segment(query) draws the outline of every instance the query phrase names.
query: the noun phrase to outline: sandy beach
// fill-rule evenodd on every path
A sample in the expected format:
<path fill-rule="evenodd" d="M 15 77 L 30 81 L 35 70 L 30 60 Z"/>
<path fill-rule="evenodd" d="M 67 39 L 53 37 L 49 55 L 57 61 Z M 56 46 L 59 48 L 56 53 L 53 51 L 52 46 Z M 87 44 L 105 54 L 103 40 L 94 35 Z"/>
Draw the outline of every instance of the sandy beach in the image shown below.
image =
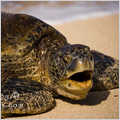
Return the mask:
<path fill-rule="evenodd" d="M 89 94 L 87 98 L 83 100 L 79 101 L 71 100 L 63 97 L 55 99 L 56 101 L 56 106 L 52 109 L 44 113 L 36 115 L 25 116 L 23 117 L 11 117 L 7 119 L 57 119 L 118 119 L 119 117 L 119 89 L 112 89 L 114 90 L 105 91 L 93 92 L 89 92 Z M 119 59 L 119 17 L 118 13 L 113 15 L 104 17 L 94 18 L 86 20 L 76 21 L 54 26 L 57 30 L 58 30 L 64 35 L 65 35 L 68 40 L 69 43 L 74 44 L 84 44 L 88 46 L 92 49 L 99 51 L 103 53 Z"/>

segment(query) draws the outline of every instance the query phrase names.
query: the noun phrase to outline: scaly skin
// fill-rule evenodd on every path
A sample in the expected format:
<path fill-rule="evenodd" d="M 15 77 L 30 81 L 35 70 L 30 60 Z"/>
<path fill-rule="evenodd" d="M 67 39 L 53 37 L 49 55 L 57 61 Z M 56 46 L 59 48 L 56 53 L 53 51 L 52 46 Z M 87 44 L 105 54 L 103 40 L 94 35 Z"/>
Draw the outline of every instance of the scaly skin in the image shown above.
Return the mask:
<path fill-rule="evenodd" d="M 2 25 L 1 53 L 1 57 L 2 79 L 2 94 L 3 96 L 1 100 L 2 110 L 2 117 L 6 117 L 15 114 L 36 114 L 44 112 L 51 108 L 54 104 L 53 105 L 54 100 L 53 98 L 54 94 L 59 94 L 72 99 L 79 100 L 86 98 L 89 90 L 102 90 L 116 88 L 119 86 L 119 61 L 115 59 L 95 51 L 90 51 L 90 48 L 86 46 L 78 44 L 76 45 L 72 45 L 68 44 L 66 38 L 60 33 L 51 26 L 36 18 L 28 15 L 20 14 L 2 13 L 1 25 Z M 13 98 L 12 93 L 16 90 L 19 94 L 19 98 Z M 5 99 L 5 95 L 9 95 L 10 97 L 9 99 Z M 17 104 L 17 107 L 12 105 Z M 91 87 L 93 83 L 93 88 Z M 19 106 L 22 104 L 22 107 Z"/>

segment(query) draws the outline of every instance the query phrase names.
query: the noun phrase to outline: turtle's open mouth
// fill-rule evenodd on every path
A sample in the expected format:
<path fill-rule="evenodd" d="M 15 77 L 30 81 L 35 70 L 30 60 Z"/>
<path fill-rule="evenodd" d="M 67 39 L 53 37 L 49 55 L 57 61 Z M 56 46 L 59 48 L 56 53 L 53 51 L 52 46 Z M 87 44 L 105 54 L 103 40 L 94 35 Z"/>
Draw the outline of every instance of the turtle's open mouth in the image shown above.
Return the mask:
<path fill-rule="evenodd" d="M 93 84 L 92 79 L 92 72 L 93 74 L 92 70 L 86 70 L 82 72 L 77 72 L 76 74 L 74 71 L 73 75 L 70 71 L 70 74 L 68 71 L 68 75 L 69 77 L 63 80 L 59 81 L 58 80 L 60 87 L 61 85 L 61 89 L 58 91 L 57 91 L 58 93 L 63 95 L 64 96 L 68 97 L 72 99 L 80 100 L 86 98 L 87 95 L 89 90 L 90 90 Z"/>
<path fill-rule="evenodd" d="M 85 71 L 76 73 L 72 75 L 67 79 L 69 79 L 80 82 L 83 82 L 91 79 L 92 75 L 92 71 L 88 70 L 90 71 L 87 70 Z"/>
<path fill-rule="evenodd" d="M 93 68 L 93 63 L 88 60 L 81 61 L 80 62 L 78 58 L 75 58 L 71 63 L 66 69 L 66 75 L 65 79 L 63 79 L 59 81 L 58 82 L 60 87 L 61 87 L 59 91 L 58 92 L 58 93 L 63 95 L 72 99 L 80 100 L 86 98 L 87 95 L 89 90 L 91 89 L 93 84 L 92 80 Z"/>
<path fill-rule="evenodd" d="M 62 91 L 59 91 L 57 92 L 67 97 L 71 97 L 69 98 L 79 100 L 86 98 L 87 95 L 89 90 L 90 90 L 93 84 L 92 79 L 92 75 L 93 71 L 91 70 L 84 70 L 86 71 L 78 72 L 73 71 L 75 72 L 68 72 L 68 76 L 70 76 L 65 79 L 61 81 L 59 81 L 59 85 L 62 87 Z M 65 92 L 62 92 L 63 91 Z"/>
<path fill-rule="evenodd" d="M 68 83 L 69 87 L 68 89 L 73 89 L 72 88 L 74 89 L 88 91 L 92 86 L 92 72 L 93 74 L 92 70 L 86 70 L 84 71 L 75 73 L 75 71 L 72 75 L 71 71 L 69 76 L 69 72 L 68 75 L 69 77 L 66 79 L 69 81 L 69 85 Z M 70 87 L 71 85 L 71 88 Z"/>

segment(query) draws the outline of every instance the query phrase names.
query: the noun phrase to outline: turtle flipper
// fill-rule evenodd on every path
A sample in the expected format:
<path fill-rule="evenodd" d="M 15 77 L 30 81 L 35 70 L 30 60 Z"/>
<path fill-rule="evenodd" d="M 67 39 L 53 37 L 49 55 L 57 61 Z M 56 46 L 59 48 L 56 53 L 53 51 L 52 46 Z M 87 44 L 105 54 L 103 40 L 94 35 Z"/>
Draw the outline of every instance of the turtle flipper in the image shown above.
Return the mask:
<path fill-rule="evenodd" d="M 106 90 L 116 88 L 120 87 L 119 86 L 119 60 L 116 59 L 109 56 L 103 54 L 94 50 L 91 50 L 92 56 L 93 54 L 94 62 L 94 66 L 93 81 L 93 86 L 91 90 Z"/>
<path fill-rule="evenodd" d="M 2 88 L 1 108 L 1 110 L 2 117 L 7 117 L 12 115 L 13 114 L 23 114 L 21 115 L 28 114 L 36 114 L 44 112 L 51 108 L 54 104 L 53 103 L 54 100 L 51 93 L 45 87 L 39 83 L 35 81 L 29 80 L 25 82 L 24 80 L 20 80 L 10 79 L 7 84 L 6 82 Z M 25 84 L 28 83 L 27 85 Z"/>

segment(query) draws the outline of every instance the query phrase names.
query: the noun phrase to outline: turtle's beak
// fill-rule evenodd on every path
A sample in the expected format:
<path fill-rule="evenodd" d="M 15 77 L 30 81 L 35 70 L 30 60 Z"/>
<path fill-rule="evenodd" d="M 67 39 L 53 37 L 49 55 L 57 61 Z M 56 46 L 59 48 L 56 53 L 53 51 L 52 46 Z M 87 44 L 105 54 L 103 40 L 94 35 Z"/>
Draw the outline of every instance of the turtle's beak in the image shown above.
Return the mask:
<path fill-rule="evenodd" d="M 75 58 L 67 68 L 66 71 L 67 72 L 66 75 L 67 75 L 66 79 L 60 81 L 60 84 L 61 82 L 63 88 L 61 88 L 65 90 L 63 91 L 67 91 L 65 92 L 70 94 L 71 95 L 64 94 L 64 96 L 69 97 L 70 95 L 70 98 L 75 99 L 80 99 L 78 100 L 86 98 L 87 95 L 89 90 L 91 89 L 93 84 L 92 80 L 92 76 L 94 68 L 94 63 L 88 59 L 80 60 L 78 59 L 80 58 Z"/>
<path fill-rule="evenodd" d="M 76 84 L 76 88 L 77 87 L 79 86 L 82 91 L 84 89 L 89 90 L 92 86 L 92 75 L 94 68 L 94 63 L 87 59 L 80 60 L 77 58 L 75 58 L 71 63 L 71 64 L 72 65 L 68 66 L 67 71 L 67 78 Z"/>

